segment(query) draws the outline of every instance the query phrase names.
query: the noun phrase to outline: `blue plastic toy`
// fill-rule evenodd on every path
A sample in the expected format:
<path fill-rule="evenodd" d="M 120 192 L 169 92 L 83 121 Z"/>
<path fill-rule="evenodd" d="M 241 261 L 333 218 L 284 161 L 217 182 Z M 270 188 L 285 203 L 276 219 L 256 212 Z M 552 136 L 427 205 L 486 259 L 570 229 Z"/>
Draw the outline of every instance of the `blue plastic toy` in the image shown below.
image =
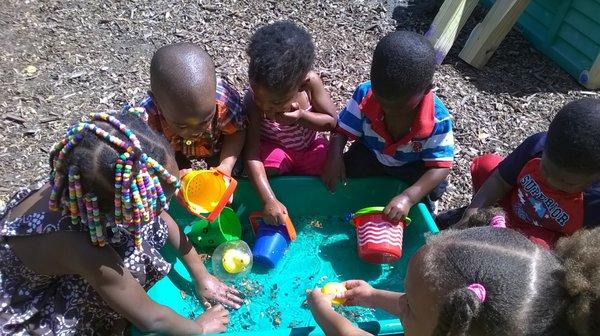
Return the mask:
<path fill-rule="evenodd" d="M 296 240 L 296 232 L 290 218 L 286 216 L 286 223 L 277 226 L 269 225 L 265 223 L 260 212 L 257 212 L 250 215 L 250 222 L 256 237 L 255 243 L 252 250 L 253 257 L 255 262 L 269 268 L 275 268 L 277 264 L 284 254 L 291 241 Z"/>

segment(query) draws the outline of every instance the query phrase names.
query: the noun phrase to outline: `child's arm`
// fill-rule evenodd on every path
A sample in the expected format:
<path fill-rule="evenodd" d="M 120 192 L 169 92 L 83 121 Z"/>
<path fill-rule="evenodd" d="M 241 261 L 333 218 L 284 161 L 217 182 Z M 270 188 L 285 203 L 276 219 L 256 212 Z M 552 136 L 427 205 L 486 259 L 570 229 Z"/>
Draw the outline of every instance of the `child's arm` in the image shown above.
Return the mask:
<path fill-rule="evenodd" d="M 402 293 L 375 289 L 365 281 L 361 280 L 349 280 L 344 282 L 344 285 L 348 290 L 338 297 L 345 299 L 345 305 L 354 305 L 382 309 L 393 315 L 397 316 L 401 315 L 400 299 L 404 294 Z"/>
<path fill-rule="evenodd" d="M 285 223 L 285 217 L 287 214 L 287 210 L 283 204 L 279 202 L 270 186 L 264 166 L 260 158 L 260 126 L 261 120 L 257 109 L 251 98 L 247 94 L 244 103 L 249 118 L 249 122 L 246 139 L 246 161 L 249 177 L 256 189 L 264 205 L 264 219 L 267 224 L 274 225 Z"/>
<path fill-rule="evenodd" d="M 372 335 L 356 327 L 348 320 L 333 310 L 331 306 L 331 301 L 332 297 L 323 294 L 319 288 L 315 288 L 309 295 L 308 299 L 311 309 L 311 311 L 316 321 L 326 335 L 331 336 L 357 336 Z"/>
<path fill-rule="evenodd" d="M 244 129 L 243 131 L 239 131 L 233 134 L 223 136 L 223 145 L 221 150 L 220 159 L 220 165 L 216 168 L 227 175 L 231 175 L 234 166 L 243 148 L 246 136 L 246 132 Z"/>
<path fill-rule="evenodd" d="M 318 131 L 332 131 L 336 125 L 337 109 L 318 74 L 312 70 L 307 76 L 306 86 L 311 95 L 311 101 L 312 109 L 311 113 L 306 114 L 305 117 L 300 119 L 300 124 L 306 127 L 314 129 Z"/>
<path fill-rule="evenodd" d="M 400 194 L 392 199 L 384 209 L 384 214 L 392 221 L 399 221 L 408 215 L 410 208 L 424 197 L 447 177 L 450 171 L 450 168 L 430 168 L 412 185 L 406 189 Z"/>
<path fill-rule="evenodd" d="M 342 134 L 335 133 L 331 135 L 327 156 L 321 176 L 322 181 L 330 191 L 335 191 L 336 184 L 340 181 L 346 181 L 345 168 L 343 160 L 343 151 L 348 140 L 348 137 Z"/>
<path fill-rule="evenodd" d="M 512 186 L 504 180 L 498 170 L 499 169 L 495 169 L 491 176 L 487 179 L 475 195 L 460 221 L 454 227 L 460 228 L 466 226 L 469 218 L 481 208 L 494 205 L 501 199 L 511 190 Z"/>
<path fill-rule="evenodd" d="M 14 251 L 24 264 L 39 274 L 57 275 L 68 274 L 76 274 L 82 276 L 97 292 L 104 301 L 114 310 L 128 320 L 140 330 L 162 334 L 186 334 L 224 332 L 229 319 L 227 311 L 220 304 L 206 311 L 195 321 L 184 318 L 165 306 L 156 303 L 150 299 L 142 287 L 125 266 L 119 255 L 109 246 L 101 248 L 92 245 L 89 240 L 89 234 L 82 232 L 59 232 L 49 235 L 43 235 L 11 238 L 9 242 Z M 26 251 L 36 251 L 32 254 Z"/>
<path fill-rule="evenodd" d="M 297 123 L 307 128 L 319 131 L 332 131 L 336 125 L 336 107 L 318 75 L 312 70 L 307 76 L 306 81 L 303 88 L 310 92 L 312 110 L 308 111 L 303 109 L 299 109 L 297 102 L 292 105 L 296 110 L 282 114 L 275 120 L 283 124 L 290 124 Z"/>
<path fill-rule="evenodd" d="M 238 308 L 243 301 L 239 296 L 239 292 L 235 288 L 228 286 L 208 272 L 202 260 L 181 229 L 168 213 L 164 212 L 160 216 L 166 222 L 168 229 L 168 241 L 180 255 L 184 263 L 190 274 L 195 281 L 197 289 L 202 299 L 207 301 L 208 303 L 215 302 L 221 303 L 229 307 Z"/>

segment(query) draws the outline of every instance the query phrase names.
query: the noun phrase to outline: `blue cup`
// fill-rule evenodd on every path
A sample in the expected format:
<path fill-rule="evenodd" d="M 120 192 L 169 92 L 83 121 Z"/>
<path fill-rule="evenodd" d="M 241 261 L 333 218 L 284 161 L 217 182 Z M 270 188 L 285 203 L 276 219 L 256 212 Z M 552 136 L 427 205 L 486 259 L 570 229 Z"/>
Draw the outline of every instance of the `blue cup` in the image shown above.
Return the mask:
<path fill-rule="evenodd" d="M 284 226 L 273 226 L 262 224 L 257 230 L 255 243 L 252 250 L 254 262 L 269 268 L 275 268 L 275 267 L 285 252 L 289 244 L 289 240 L 287 237 Z"/>

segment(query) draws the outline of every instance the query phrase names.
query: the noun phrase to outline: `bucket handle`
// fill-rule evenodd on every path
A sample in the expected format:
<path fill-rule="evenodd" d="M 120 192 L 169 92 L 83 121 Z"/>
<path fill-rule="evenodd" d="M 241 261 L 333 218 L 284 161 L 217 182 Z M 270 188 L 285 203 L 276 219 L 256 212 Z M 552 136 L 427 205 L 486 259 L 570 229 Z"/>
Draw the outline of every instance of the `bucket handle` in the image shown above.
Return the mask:
<path fill-rule="evenodd" d="M 236 179 L 225 173 L 217 169 L 214 169 L 214 175 L 221 175 L 229 178 L 229 184 L 224 193 L 222 197 L 213 210 L 208 216 L 204 216 L 203 214 L 193 211 L 186 200 L 185 200 L 181 191 L 181 189 L 177 196 L 177 199 L 182 206 L 189 212 L 194 215 L 210 222 L 213 222 L 219 215 L 223 209 L 227 204 L 232 196 L 236 188 L 238 183 Z"/>
<path fill-rule="evenodd" d="M 258 220 L 263 218 L 263 213 L 260 211 L 254 211 L 256 212 L 252 212 L 249 216 L 249 220 L 254 234 L 258 231 L 258 227 L 259 225 Z M 288 215 L 285 215 L 285 222 L 284 224 L 290 240 L 292 241 L 296 240 L 297 234 L 294 226 L 291 220 Z"/>
<path fill-rule="evenodd" d="M 229 178 L 229 184 L 218 204 L 216 206 L 206 219 L 210 222 L 214 221 L 218 216 L 222 210 L 227 204 L 232 196 L 237 186 L 238 182 L 234 178 L 229 175 L 224 173 L 216 168 L 215 170 L 215 175 L 221 175 Z"/>

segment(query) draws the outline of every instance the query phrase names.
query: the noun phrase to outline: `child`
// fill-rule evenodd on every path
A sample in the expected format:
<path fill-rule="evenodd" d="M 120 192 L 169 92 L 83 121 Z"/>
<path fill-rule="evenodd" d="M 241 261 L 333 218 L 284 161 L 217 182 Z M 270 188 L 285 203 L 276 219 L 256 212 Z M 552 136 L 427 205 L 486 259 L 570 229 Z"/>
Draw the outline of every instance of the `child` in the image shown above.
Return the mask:
<path fill-rule="evenodd" d="M 241 301 L 236 290 L 227 286 L 207 272 L 200 257 L 171 217 L 164 211 L 178 184 L 176 163 L 168 143 L 133 113 L 118 115 L 94 114 L 90 120 L 72 126 L 65 137 L 52 151 L 50 156 L 51 172 L 49 181 L 43 180 L 32 188 L 24 188 L 12 197 L 5 211 L 0 216 L 0 335 L 26 334 L 103 335 L 123 334 L 127 320 L 143 331 L 174 334 L 211 333 L 225 331 L 229 313 L 220 305 L 215 305 L 194 321 L 180 316 L 168 308 L 153 302 L 145 292 L 169 272 L 170 265 L 158 252 L 168 240 L 181 255 L 196 284 L 198 294 L 208 301 L 238 307 Z"/>
<path fill-rule="evenodd" d="M 319 136 L 317 132 L 332 130 L 335 126 L 335 107 L 319 76 L 311 70 L 314 59 L 314 47 L 309 33 L 287 20 L 262 27 L 252 36 L 247 52 L 250 59 L 249 70 L 250 89 L 244 99 L 249 118 L 249 123 L 246 152 L 249 175 L 264 203 L 265 221 L 270 224 L 283 224 L 287 209 L 277 198 L 269 184 L 267 176 L 289 174 L 319 175 L 326 155 L 327 140 Z"/>
<path fill-rule="evenodd" d="M 474 159 L 471 169 L 475 195 L 457 226 L 462 227 L 479 208 L 499 203 L 506 211 L 509 226 L 520 231 L 538 244 L 551 248 L 559 237 L 570 234 L 583 227 L 596 226 L 600 219 L 600 100 L 588 98 L 572 102 L 564 106 L 557 114 L 551 123 L 548 132 L 538 133 L 528 138 L 504 159 L 498 155 L 489 154 Z M 442 218 L 441 225 L 446 226 L 451 223 L 449 215 Z"/>
<path fill-rule="evenodd" d="M 238 92 L 224 80 L 216 78 L 214 64 L 211 58 L 200 46 L 190 43 L 178 43 L 165 46 L 157 50 L 152 58 L 150 70 L 151 93 L 138 104 L 149 112 L 149 125 L 169 140 L 176 156 L 179 169 L 187 171 L 191 166 L 191 158 L 204 160 L 207 166 L 215 167 L 226 175 L 238 175 L 241 171 L 241 165 L 234 167 L 244 143 L 247 120 L 242 108 Z"/>
<path fill-rule="evenodd" d="M 333 191 L 338 180 L 344 180 L 346 176 L 356 177 L 386 175 L 399 178 L 408 183 L 408 188 L 388 202 L 384 212 L 391 221 L 399 221 L 405 217 L 412 206 L 423 199 L 430 210 L 435 213 L 435 201 L 440 198 L 446 187 L 446 178 L 452 165 L 453 157 L 453 135 L 451 118 L 447 109 L 432 91 L 432 81 L 436 66 L 435 52 L 425 37 L 411 32 L 396 31 L 383 37 L 375 49 L 371 66 L 371 80 L 360 84 L 345 108 L 339 115 L 336 133 L 332 138 L 322 178 L 327 187 Z M 347 152 L 342 154 L 348 139 L 356 140 Z"/>
<path fill-rule="evenodd" d="M 400 317 L 406 336 L 421 335 L 445 336 L 468 335 L 490 336 L 515 335 L 531 336 L 554 335 L 573 335 L 588 336 L 597 333 L 600 323 L 600 229 L 582 230 L 570 237 L 561 239 L 555 252 L 540 248 L 513 230 L 479 227 L 462 230 L 450 230 L 429 238 L 427 243 L 410 259 L 405 280 L 405 294 L 374 289 L 364 281 L 352 280 L 344 283 L 349 290 L 338 297 L 346 299 L 346 305 L 357 305 L 383 309 L 392 314 Z M 331 296 L 322 294 L 320 289 L 315 289 L 309 296 L 310 305 L 316 320 L 328 336 L 342 335 L 346 336 L 371 335 L 354 326 L 331 308 Z"/>

